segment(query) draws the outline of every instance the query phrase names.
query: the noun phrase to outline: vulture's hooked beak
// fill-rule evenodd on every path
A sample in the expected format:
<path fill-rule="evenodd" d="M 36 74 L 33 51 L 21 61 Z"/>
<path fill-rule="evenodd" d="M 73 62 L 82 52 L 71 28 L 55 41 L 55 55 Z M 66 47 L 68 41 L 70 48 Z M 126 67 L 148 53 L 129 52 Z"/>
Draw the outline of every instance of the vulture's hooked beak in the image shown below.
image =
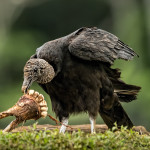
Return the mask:
<path fill-rule="evenodd" d="M 33 80 L 32 82 L 32 79 L 24 79 L 23 84 L 21 90 L 25 95 L 32 84 Z"/>

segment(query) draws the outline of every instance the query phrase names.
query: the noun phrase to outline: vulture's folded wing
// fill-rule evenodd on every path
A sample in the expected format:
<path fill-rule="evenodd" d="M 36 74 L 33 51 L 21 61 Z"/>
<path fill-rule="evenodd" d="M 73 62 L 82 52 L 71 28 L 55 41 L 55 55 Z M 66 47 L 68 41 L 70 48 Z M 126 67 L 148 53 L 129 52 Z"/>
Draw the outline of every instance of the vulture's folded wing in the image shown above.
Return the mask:
<path fill-rule="evenodd" d="M 71 41 L 69 46 L 69 50 L 71 54 L 85 60 L 93 60 L 107 62 L 111 64 L 113 64 L 114 60 L 117 59 L 131 60 L 134 56 L 137 56 L 137 54 L 130 48 L 122 42 L 114 35 L 110 33 L 100 29 L 94 28 L 82 28 L 82 30 L 79 30 L 79 34 L 77 31 L 77 35 Z"/>

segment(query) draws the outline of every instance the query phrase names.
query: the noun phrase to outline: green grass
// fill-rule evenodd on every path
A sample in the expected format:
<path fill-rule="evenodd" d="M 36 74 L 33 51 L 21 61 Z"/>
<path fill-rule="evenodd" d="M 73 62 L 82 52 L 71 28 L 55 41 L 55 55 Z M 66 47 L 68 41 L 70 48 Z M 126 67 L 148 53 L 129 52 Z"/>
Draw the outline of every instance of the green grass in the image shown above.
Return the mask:
<path fill-rule="evenodd" d="M 9 149 L 14 150 L 21 150 L 32 149 L 37 150 L 42 149 L 49 150 L 47 149 L 58 150 L 65 150 L 70 149 L 74 150 L 75 149 L 79 150 L 81 149 L 85 150 L 89 149 L 98 150 L 149 150 L 150 148 L 150 136 L 146 135 L 139 135 L 139 133 L 131 130 L 126 130 L 126 128 L 122 128 L 121 131 L 118 131 L 114 132 L 107 130 L 104 134 L 100 133 L 94 134 L 95 135 L 87 134 L 86 134 L 80 131 L 76 132 L 71 133 L 73 134 L 67 133 L 63 134 L 59 134 L 59 131 L 57 130 L 50 131 L 48 130 L 38 132 L 33 130 L 30 132 L 26 132 L 26 131 L 18 133 L 4 133 L 0 132 L 0 149 L 3 150 Z"/>

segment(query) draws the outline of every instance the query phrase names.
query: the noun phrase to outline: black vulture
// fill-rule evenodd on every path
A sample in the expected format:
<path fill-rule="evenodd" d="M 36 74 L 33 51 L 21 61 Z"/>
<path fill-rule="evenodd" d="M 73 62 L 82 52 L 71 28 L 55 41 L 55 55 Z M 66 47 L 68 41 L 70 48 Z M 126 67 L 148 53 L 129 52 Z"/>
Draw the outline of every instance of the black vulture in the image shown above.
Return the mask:
<path fill-rule="evenodd" d="M 127 84 L 120 79 L 120 73 L 119 69 L 112 69 L 111 67 L 116 59 L 131 60 L 134 56 L 138 56 L 134 51 L 121 41 L 114 35 L 106 31 L 99 29 L 95 27 L 91 28 L 83 27 L 72 33 L 68 35 L 58 39 L 51 41 L 47 42 L 37 49 L 35 54 L 30 57 L 26 64 L 24 68 L 24 81 L 22 87 L 22 91 L 27 92 L 33 82 L 36 81 L 44 90 L 50 97 L 52 104 L 52 108 L 56 115 L 62 123 L 67 125 L 70 114 L 74 114 L 82 112 L 87 112 L 89 116 L 91 124 L 91 133 L 95 132 L 95 120 L 98 114 L 99 113 L 106 124 L 109 128 L 113 128 L 115 121 L 119 127 L 123 125 L 130 128 L 134 125 L 119 102 L 129 102 L 136 99 L 137 94 L 141 88 L 134 85 Z M 59 132 L 65 132 L 66 127 L 62 125 Z"/>

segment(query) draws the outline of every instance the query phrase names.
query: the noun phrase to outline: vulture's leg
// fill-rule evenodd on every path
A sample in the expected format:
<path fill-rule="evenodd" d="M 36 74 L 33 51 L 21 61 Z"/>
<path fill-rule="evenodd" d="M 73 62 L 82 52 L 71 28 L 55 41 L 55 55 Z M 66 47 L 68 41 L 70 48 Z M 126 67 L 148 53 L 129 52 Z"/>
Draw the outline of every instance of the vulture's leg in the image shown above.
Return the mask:
<path fill-rule="evenodd" d="M 92 134 L 96 133 L 95 127 L 96 125 L 96 119 L 95 118 L 90 116 L 89 118 L 91 125 L 91 132 Z"/>
<path fill-rule="evenodd" d="M 61 119 L 62 125 L 59 132 L 61 133 L 65 133 L 66 127 L 65 125 L 68 125 L 68 122 L 69 118 L 65 117 L 64 117 Z"/>

